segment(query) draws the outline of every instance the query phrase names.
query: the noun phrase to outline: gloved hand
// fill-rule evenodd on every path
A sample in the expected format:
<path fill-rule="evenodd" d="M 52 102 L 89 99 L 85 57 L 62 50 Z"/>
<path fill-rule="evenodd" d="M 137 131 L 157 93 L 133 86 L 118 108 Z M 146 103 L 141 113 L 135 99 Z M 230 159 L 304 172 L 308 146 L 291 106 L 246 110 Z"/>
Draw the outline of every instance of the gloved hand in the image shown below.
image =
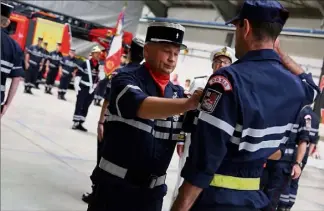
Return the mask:
<path fill-rule="evenodd" d="M 74 88 L 77 93 L 79 93 L 77 92 L 81 90 L 81 89 L 79 85 L 81 80 L 81 77 L 77 76 L 79 77 L 75 77 L 74 82 Z"/>

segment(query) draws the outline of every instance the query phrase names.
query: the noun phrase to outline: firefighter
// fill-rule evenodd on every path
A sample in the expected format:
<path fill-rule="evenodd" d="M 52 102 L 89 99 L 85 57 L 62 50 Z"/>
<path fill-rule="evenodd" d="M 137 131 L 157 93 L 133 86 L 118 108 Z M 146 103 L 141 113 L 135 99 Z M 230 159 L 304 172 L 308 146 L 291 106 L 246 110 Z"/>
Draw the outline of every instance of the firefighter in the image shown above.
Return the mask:
<path fill-rule="evenodd" d="M 23 53 L 21 49 L 17 43 L 10 37 L 6 29 L 9 25 L 10 21 L 9 17 L 13 8 L 12 6 L 1 2 L 1 78 L 0 91 L 1 101 L 0 118 L 4 115 L 11 103 L 15 95 L 21 79 L 24 75 L 24 72 L 22 68 L 23 58 Z M 7 77 L 12 78 L 8 96 L 5 101 L 6 81 Z"/>
<path fill-rule="evenodd" d="M 183 130 L 187 133 L 185 137 L 185 141 L 178 142 L 177 147 L 177 152 L 180 157 L 179 162 L 179 166 L 178 179 L 176 185 L 176 187 L 173 194 L 173 198 L 174 200 L 178 193 L 178 188 L 179 188 L 183 181 L 183 179 L 180 174 L 183 167 L 185 163 L 186 158 L 188 157 L 190 142 L 191 142 L 191 138 L 190 138 L 193 131 L 192 131 L 194 127 L 193 122 L 194 122 L 194 118 L 197 114 L 198 110 L 194 110 L 196 111 L 190 111 L 185 114 L 183 126 Z M 221 47 L 211 52 L 210 59 L 212 63 L 212 69 L 214 74 L 218 69 L 228 66 L 233 62 L 234 58 L 234 52 L 231 48 L 227 47 Z M 191 93 L 196 89 L 199 87 L 191 87 L 194 89 L 189 90 L 189 93 Z M 205 86 L 207 82 L 208 78 L 207 78 L 205 83 L 201 85 L 200 89 L 201 88 L 205 87 Z"/>
<path fill-rule="evenodd" d="M 38 76 L 36 82 L 35 88 L 37 89 L 41 89 L 39 87 L 39 85 L 42 81 L 43 77 L 46 72 L 46 65 L 43 65 L 41 70 L 38 74 Z M 44 64 L 46 64 L 49 53 L 47 49 L 48 44 L 47 42 L 43 42 L 43 50 L 44 60 Z"/>
<path fill-rule="evenodd" d="M 46 67 L 47 75 L 45 85 L 45 91 L 43 91 L 47 94 L 51 94 L 52 96 L 52 92 L 51 91 L 56 79 L 59 72 L 62 72 L 61 59 L 62 61 L 63 56 L 61 52 L 61 43 L 59 42 L 57 42 L 56 50 L 53 51 L 49 53 L 47 62 L 46 63 Z"/>
<path fill-rule="evenodd" d="M 65 95 L 66 93 L 73 76 L 76 72 L 78 69 L 76 62 L 75 54 L 75 50 L 74 48 L 70 48 L 69 53 L 69 55 L 65 57 L 63 57 L 61 61 L 62 71 L 60 79 L 60 82 L 58 90 L 58 99 L 66 101 Z"/>
<path fill-rule="evenodd" d="M 87 60 L 81 65 L 81 69 L 78 69 L 74 82 L 74 86 L 77 93 L 77 99 L 73 119 L 74 123 L 72 129 L 87 132 L 87 129 L 83 127 L 83 122 L 85 121 L 88 111 L 90 105 L 91 105 L 94 95 L 94 91 L 97 83 L 99 79 L 99 60 L 101 50 L 98 46 L 94 46 L 91 52 L 91 58 Z"/>
<path fill-rule="evenodd" d="M 297 168 L 301 173 L 305 166 L 307 162 L 308 157 L 310 148 L 308 147 L 303 149 L 299 148 L 296 148 L 296 144 L 300 145 L 300 143 L 307 142 L 311 145 L 316 145 L 319 137 L 318 135 L 319 125 L 319 118 L 312 110 L 311 106 L 305 106 L 302 110 L 299 117 L 299 126 L 297 136 L 292 141 L 287 144 L 283 158 L 276 163 L 283 162 L 289 163 L 288 172 L 290 178 L 291 168 Z M 294 204 L 296 199 L 298 188 L 299 176 L 298 174 L 294 174 L 292 178 L 286 186 L 286 183 L 284 189 L 281 193 L 277 209 L 277 211 L 290 211 Z M 277 181 L 276 178 L 282 178 L 278 175 L 271 180 L 270 179 L 270 183 L 274 183 L 276 182 L 281 183 L 281 181 Z M 277 173 L 285 172 L 285 169 L 280 169 L 284 171 L 282 171 Z M 295 170 L 293 172 L 295 173 Z"/>
<path fill-rule="evenodd" d="M 235 50 L 236 56 L 239 60 L 227 67 L 219 69 L 209 78 L 200 102 L 198 119 L 193 136 L 189 154 L 181 174 L 184 180 L 171 210 L 194 211 L 220 210 L 225 211 L 256 211 L 270 203 L 267 197 L 260 189 L 260 179 L 262 175 L 264 164 L 269 156 L 278 151 L 280 144 L 286 142 L 289 136 L 295 132 L 293 126 L 301 109 L 304 105 L 312 103 L 319 91 L 317 86 L 313 82 L 311 74 L 306 74 L 298 68 L 287 70 L 281 63 L 283 59 L 274 50 L 275 41 L 279 35 L 289 15 L 288 11 L 284 9 L 278 1 L 248 0 L 243 3 L 238 16 L 228 22 L 236 26 L 236 42 Z"/>
<path fill-rule="evenodd" d="M 154 22 L 149 25 L 146 36 L 144 51 L 145 63 L 137 68 L 128 69 L 127 67 L 113 78 L 111 87 L 110 100 L 108 107 L 107 127 L 105 132 L 109 137 L 104 136 L 104 147 L 101 153 L 101 159 L 99 165 L 98 185 L 94 198 L 89 205 L 88 210 L 127 210 L 158 211 L 162 209 L 163 199 L 167 191 L 167 187 L 165 183 L 167 169 L 170 163 L 176 143 L 180 136 L 182 119 L 179 114 L 196 108 L 201 93 L 197 92 L 193 94 L 191 98 L 183 98 L 184 92 L 183 88 L 170 82 L 170 74 L 175 70 L 180 50 L 187 48 L 182 43 L 185 28 L 179 24 L 172 23 Z"/>
<path fill-rule="evenodd" d="M 36 45 L 31 45 L 31 46 L 27 48 L 25 56 L 25 68 L 26 72 L 25 79 L 25 88 L 24 92 L 28 94 L 33 94 L 31 90 L 35 86 L 39 72 L 40 72 L 44 64 L 45 59 L 41 45 L 42 45 L 43 39 L 42 37 L 38 37 L 38 40 Z"/>
<path fill-rule="evenodd" d="M 129 70 L 133 68 L 138 68 L 144 57 L 143 56 L 143 50 L 144 42 L 138 38 L 134 38 L 132 41 L 131 46 L 128 57 L 130 61 L 126 66 L 125 68 L 120 68 L 116 70 L 107 77 L 108 78 L 108 82 L 104 96 L 104 100 L 99 119 L 98 124 L 97 131 L 98 135 L 97 140 L 97 163 L 95 168 L 90 178 L 92 182 L 92 193 L 87 193 L 83 194 L 82 199 L 84 202 L 89 203 L 90 199 L 91 201 L 96 188 L 96 174 L 98 170 L 98 167 L 101 156 L 100 153 L 103 147 L 103 142 L 102 142 L 104 135 L 104 129 L 107 125 L 107 121 L 105 120 L 108 116 L 108 112 L 107 108 L 109 103 L 109 98 L 111 86 L 111 81 L 114 76 L 118 73 L 123 71 L 124 70 Z"/>

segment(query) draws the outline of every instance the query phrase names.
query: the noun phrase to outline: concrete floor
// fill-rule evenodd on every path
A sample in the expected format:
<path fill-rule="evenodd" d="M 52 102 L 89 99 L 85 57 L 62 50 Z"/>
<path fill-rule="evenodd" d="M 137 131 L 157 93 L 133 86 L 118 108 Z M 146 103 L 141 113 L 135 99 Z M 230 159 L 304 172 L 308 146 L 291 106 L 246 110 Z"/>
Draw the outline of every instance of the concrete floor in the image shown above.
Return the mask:
<path fill-rule="evenodd" d="M 43 87 L 39 90 L 34 90 L 34 96 L 23 94 L 22 83 L 14 101 L 1 122 L 1 210 L 61 210 L 86 210 L 87 206 L 80 198 L 83 192 L 91 190 L 89 176 L 95 164 L 96 152 L 96 127 L 100 108 L 91 106 L 85 126 L 89 129 L 88 134 L 71 130 L 75 98 L 75 92 L 71 90 L 67 95 L 67 102 L 57 100 L 56 95 L 52 96 L 43 94 Z M 312 160 L 311 165 L 307 167 L 300 182 L 301 186 L 297 201 L 294 210 L 324 210 L 324 170 L 312 166 L 323 166 L 324 160 Z M 175 154 L 168 172 L 168 178 L 169 192 L 165 199 L 164 211 L 168 210 L 177 175 L 178 158 Z"/>

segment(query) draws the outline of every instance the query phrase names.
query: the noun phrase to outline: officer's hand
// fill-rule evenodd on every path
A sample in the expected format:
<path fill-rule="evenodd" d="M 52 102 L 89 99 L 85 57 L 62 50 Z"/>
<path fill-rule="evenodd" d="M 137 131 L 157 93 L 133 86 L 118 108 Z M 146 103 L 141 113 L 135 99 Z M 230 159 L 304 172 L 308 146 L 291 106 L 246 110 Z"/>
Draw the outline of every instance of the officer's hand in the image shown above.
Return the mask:
<path fill-rule="evenodd" d="M 198 88 L 198 89 L 194 91 L 194 92 L 188 100 L 187 102 L 189 110 L 195 110 L 198 106 L 200 99 L 203 93 L 203 89 L 202 88 Z"/>
<path fill-rule="evenodd" d="M 101 142 L 103 138 L 103 134 L 104 130 L 103 125 L 98 123 L 97 132 L 97 134 L 99 142 Z"/>
<path fill-rule="evenodd" d="M 291 176 L 292 176 L 292 179 L 298 179 L 300 177 L 301 173 L 301 171 L 302 171 L 300 166 L 298 164 L 294 164 L 296 165 L 293 165 Z"/>
<path fill-rule="evenodd" d="M 178 157 L 182 157 L 184 150 L 184 144 L 177 144 L 177 154 L 180 156 Z"/>

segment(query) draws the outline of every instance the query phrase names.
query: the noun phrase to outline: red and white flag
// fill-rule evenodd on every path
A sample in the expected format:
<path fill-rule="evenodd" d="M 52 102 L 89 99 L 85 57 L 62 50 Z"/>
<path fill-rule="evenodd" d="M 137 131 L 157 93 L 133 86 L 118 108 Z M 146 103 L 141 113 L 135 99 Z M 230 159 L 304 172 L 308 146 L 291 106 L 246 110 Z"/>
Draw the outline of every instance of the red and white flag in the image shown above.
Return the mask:
<path fill-rule="evenodd" d="M 126 5 L 125 5 L 119 15 L 117 20 L 116 31 L 116 32 L 112 40 L 108 54 L 105 60 L 105 64 L 104 69 L 106 75 L 108 76 L 120 66 L 122 53 L 123 32 L 124 20 Z"/>

